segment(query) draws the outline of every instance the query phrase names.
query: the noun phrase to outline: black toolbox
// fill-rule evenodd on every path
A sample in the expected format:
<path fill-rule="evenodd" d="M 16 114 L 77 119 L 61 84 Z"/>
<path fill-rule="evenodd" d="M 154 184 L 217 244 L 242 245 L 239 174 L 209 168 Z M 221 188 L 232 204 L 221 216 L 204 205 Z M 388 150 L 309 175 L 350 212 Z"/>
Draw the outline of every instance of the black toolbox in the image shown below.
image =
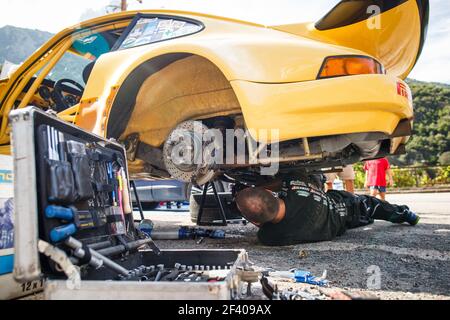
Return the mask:
<path fill-rule="evenodd" d="M 14 274 L 16 280 L 22 282 L 31 281 L 42 277 L 46 278 L 45 297 L 50 299 L 238 299 L 242 293 L 241 270 L 247 269 L 248 257 L 244 250 L 159 250 L 150 239 L 136 229 L 132 208 L 125 151 L 121 145 L 89 133 L 40 110 L 32 107 L 14 111 L 10 115 L 12 130 L 12 149 L 14 160 L 16 224 Z"/>

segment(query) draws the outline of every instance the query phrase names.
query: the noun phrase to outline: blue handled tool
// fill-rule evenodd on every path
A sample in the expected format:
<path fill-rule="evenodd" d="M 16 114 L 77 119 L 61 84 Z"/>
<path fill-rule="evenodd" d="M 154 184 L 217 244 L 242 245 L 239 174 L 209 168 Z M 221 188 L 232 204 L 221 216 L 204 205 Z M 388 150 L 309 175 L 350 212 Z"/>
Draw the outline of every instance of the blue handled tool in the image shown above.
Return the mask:
<path fill-rule="evenodd" d="M 325 271 L 323 276 L 319 278 L 312 275 L 311 272 L 299 270 L 295 270 L 294 275 L 295 281 L 298 283 L 304 283 L 321 286 L 327 286 L 329 281 L 325 280 L 326 276 L 326 271 Z"/>
<path fill-rule="evenodd" d="M 67 221 L 72 221 L 74 218 L 74 209 L 72 208 L 68 208 L 57 206 L 51 205 L 46 208 L 45 213 L 47 218 L 52 219 L 59 219 Z"/>
<path fill-rule="evenodd" d="M 107 165 L 107 169 L 110 181 L 111 184 L 114 180 L 115 179 L 114 176 L 113 166 L 112 163 L 108 163 Z M 116 192 L 114 187 L 112 194 L 113 204 L 116 205 L 117 203 Z"/>
<path fill-rule="evenodd" d="M 201 238 L 224 239 L 226 236 L 225 231 L 221 230 L 210 230 L 198 228 L 181 227 L 179 230 L 179 239 L 187 239 L 194 238 L 192 239 Z"/>
<path fill-rule="evenodd" d="M 79 211 L 73 207 L 68 208 L 59 206 L 51 205 L 46 208 L 45 214 L 48 219 L 58 219 L 70 222 L 74 222 L 73 223 L 54 228 L 50 233 L 50 237 L 53 242 L 60 242 L 64 240 L 70 236 L 74 234 L 79 230 L 94 228 L 95 224 L 91 211 Z"/>
<path fill-rule="evenodd" d="M 54 205 L 51 205 L 46 208 L 45 213 L 47 218 L 52 219 L 58 219 L 66 221 L 74 222 L 77 228 L 82 229 L 87 229 L 95 227 L 94 219 L 92 213 L 89 211 L 80 211 L 73 207 L 68 208 Z"/>
<path fill-rule="evenodd" d="M 326 269 L 321 277 L 317 277 L 313 276 L 311 272 L 297 269 L 293 269 L 289 271 L 276 271 L 268 270 L 263 273 L 265 276 L 269 276 L 271 277 L 287 279 L 295 281 L 297 283 L 304 283 L 314 285 L 323 286 L 327 286 L 329 282 L 326 280 L 327 274 Z"/>
<path fill-rule="evenodd" d="M 57 243 L 61 242 L 71 236 L 77 232 L 77 228 L 75 224 L 68 224 L 70 225 L 66 225 L 54 228 L 55 229 L 51 230 L 50 235 L 51 240 L 53 243 Z"/>
<path fill-rule="evenodd" d="M 225 231 L 221 230 L 212 230 L 197 228 L 182 227 L 178 229 L 167 231 L 155 231 L 153 223 L 149 220 L 143 220 L 140 224 L 138 228 L 141 231 L 156 240 L 173 240 L 194 239 L 203 238 L 220 239 L 224 239 L 226 236 Z"/>

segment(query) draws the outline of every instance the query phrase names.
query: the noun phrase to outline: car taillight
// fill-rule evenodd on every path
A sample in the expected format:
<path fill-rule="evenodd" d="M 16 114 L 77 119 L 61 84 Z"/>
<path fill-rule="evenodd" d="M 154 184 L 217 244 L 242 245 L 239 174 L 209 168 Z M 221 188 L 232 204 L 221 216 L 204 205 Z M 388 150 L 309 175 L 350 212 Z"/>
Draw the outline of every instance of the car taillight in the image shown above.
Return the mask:
<path fill-rule="evenodd" d="M 335 57 L 330 57 L 326 58 L 323 64 L 318 77 L 319 79 L 337 77 L 354 75 L 371 74 L 384 74 L 384 68 L 379 62 L 374 59 L 369 57 L 357 56 L 337 56 Z"/>
<path fill-rule="evenodd" d="M 410 92 L 405 84 L 400 82 L 397 82 L 397 91 L 398 95 L 402 96 L 408 99 L 412 98 L 411 97 Z"/>

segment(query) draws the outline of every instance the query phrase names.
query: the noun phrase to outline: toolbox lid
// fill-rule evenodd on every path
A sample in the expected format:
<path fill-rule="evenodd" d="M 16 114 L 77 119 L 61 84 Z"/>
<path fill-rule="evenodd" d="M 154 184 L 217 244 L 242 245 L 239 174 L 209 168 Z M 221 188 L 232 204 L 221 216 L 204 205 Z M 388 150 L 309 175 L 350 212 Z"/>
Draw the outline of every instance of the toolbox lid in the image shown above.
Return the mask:
<path fill-rule="evenodd" d="M 126 151 L 119 143 L 97 136 L 34 107 L 27 108 L 12 111 L 9 117 L 12 128 L 11 142 L 14 165 L 15 239 L 14 278 L 21 283 L 38 279 L 43 275 L 55 275 L 55 264 L 49 263 L 49 259 L 39 254 L 39 240 L 43 240 L 58 249 L 67 249 L 61 242 L 52 240 L 63 240 L 65 235 L 69 234 L 86 245 L 104 241 L 111 238 L 111 225 L 118 225 L 119 218 L 107 214 L 95 215 L 96 208 L 107 208 L 96 203 L 98 194 L 108 194 L 116 190 L 116 201 L 125 202 L 118 197 L 128 194 L 130 200 Z M 70 140 L 89 146 L 89 151 L 99 151 L 100 158 L 105 153 L 105 159 L 100 159 L 97 163 L 108 163 L 108 157 L 114 157 L 116 179 L 110 175 L 111 186 L 103 185 L 106 190 L 96 191 L 94 198 L 83 200 L 80 196 L 80 181 L 73 178 L 76 199 L 73 204 L 67 202 L 60 204 L 49 196 L 49 183 L 51 183 L 52 170 L 57 172 L 56 177 L 65 170 L 70 175 L 70 170 L 61 168 L 72 165 L 74 168 L 75 158 L 65 159 L 69 154 L 67 147 Z M 127 240 L 138 240 L 138 235 L 133 222 L 132 206 L 128 217 L 122 212 Z M 49 128 L 56 131 L 55 146 L 65 146 L 65 149 L 51 148 L 50 134 L 42 135 Z M 62 178 L 56 186 L 57 192 L 67 195 L 62 185 L 73 180 Z M 114 181 L 127 183 L 120 190 Z M 50 205 L 64 210 L 49 211 Z M 90 157 L 90 166 L 98 164 Z M 91 181 L 95 190 L 99 181 Z M 81 155 L 76 162 L 85 161 Z M 69 220 L 71 211 L 74 219 Z M 118 176 L 122 169 L 124 175 Z"/>

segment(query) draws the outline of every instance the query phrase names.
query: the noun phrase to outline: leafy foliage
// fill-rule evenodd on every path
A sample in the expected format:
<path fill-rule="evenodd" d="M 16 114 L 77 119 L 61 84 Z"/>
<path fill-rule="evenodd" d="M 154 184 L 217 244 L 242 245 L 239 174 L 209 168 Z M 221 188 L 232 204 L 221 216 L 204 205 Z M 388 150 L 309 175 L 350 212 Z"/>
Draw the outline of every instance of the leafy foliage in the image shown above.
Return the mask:
<path fill-rule="evenodd" d="M 437 165 L 440 157 L 445 153 L 450 151 L 450 86 L 441 84 L 427 83 L 410 80 L 408 82 L 413 92 L 415 113 L 414 132 L 413 136 L 407 146 L 407 154 L 393 160 L 393 162 L 402 165 L 412 165 L 416 164 Z"/>
<path fill-rule="evenodd" d="M 450 151 L 446 151 L 448 152 L 444 152 L 439 158 L 439 163 L 442 165 L 449 165 L 450 167 Z"/>
<path fill-rule="evenodd" d="M 394 178 L 395 186 L 397 188 L 430 187 L 428 186 L 442 185 L 446 185 L 450 184 L 450 166 L 432 167 L 400 167 L 392 166 L 392 170 Z M 354 165 L 355 173 L 355 187 L 359 189 L 364 189 L 365 175 L 362 162 Z"/>

